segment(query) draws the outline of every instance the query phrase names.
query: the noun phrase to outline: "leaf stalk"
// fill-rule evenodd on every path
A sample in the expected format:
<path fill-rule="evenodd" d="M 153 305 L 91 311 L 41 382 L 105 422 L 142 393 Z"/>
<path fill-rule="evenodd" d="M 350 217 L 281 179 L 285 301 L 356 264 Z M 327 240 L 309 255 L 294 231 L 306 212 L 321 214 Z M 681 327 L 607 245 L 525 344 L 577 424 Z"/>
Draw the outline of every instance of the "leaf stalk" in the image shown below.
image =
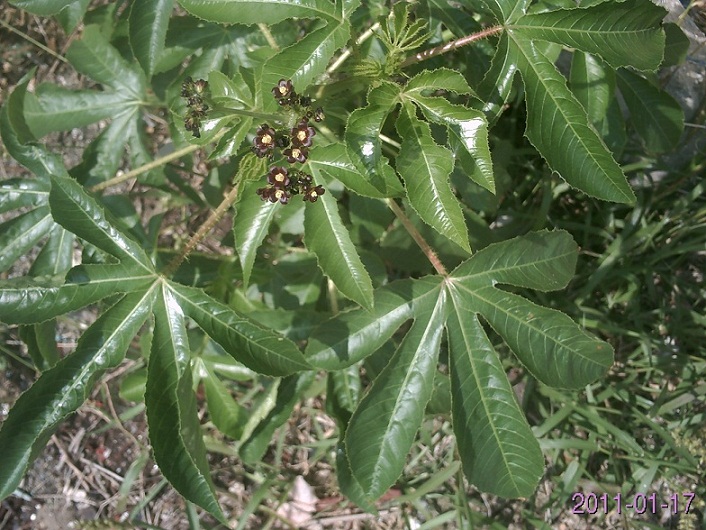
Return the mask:
<path fill-rule="evenodd" d="M 438 256 L 428 243 L 399 206 L 393 199 L 386 199 L 386 202 L 395 215 L 420 248 L 437 272 L 443 277 L 447 277 L 448 273 Z"/>
<path fill-rule="evenodd" d="M 164 277 L 169 277 L 173 275 L 182 263 L 203 239 L 215 226 L 222 218 L 235 201 L 237 197 L 239 185 L 239 180 L 232 189 L 227 194 L 224 199 L 212 213 L 206 221 L 189 240 L 180 253 L 172 259 L 163 271 Z"/>
<path fill-rule="evenodd" d="M 417 63 L 446 53 L 467 45 L 471 43 L 488 37 L 501 32 L 504 28 L 498 25 L 487 28 L 479 32 L 464 36 L 458 39 L 415 54 L 408 57 L 403 61 L 400 67 L 403 68 Z"/>

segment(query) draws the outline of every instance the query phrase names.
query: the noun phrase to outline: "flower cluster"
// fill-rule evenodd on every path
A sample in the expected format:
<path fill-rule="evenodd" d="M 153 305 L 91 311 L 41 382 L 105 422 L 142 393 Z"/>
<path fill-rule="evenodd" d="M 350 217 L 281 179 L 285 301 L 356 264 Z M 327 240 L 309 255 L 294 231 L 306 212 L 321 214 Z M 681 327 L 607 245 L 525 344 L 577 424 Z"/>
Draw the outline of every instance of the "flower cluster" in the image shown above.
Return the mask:
<path fill-rule="evenodd" d="M 281 155 L 290 164 L 307 162 L 309 155 L 309 149 L 312 145 L 316 132 L 310 121 L 320 122 L 325 118 L 321 107 L 311 111 L 312 101 L 310 97 L 297 95 L 291 80 L 281 79 L 271 91 L 281 106 L 289 109 L 290 118 L 288 127 L 278 130 L 266 123 L 261 124 L 254 137 L 252 150 L 259 157 L 274 160 L 281 149 Z M 322 186 L 313 184 L 311 175 L 298 170 L 289 169 L 275 165 L 271 167 L 268 177 L 268 186 L 256 190 L 263 200 L 287 204 L 292 195 L 302 194 L 305 201 L 315 202 L 325 191 Z"/>
<path fill-rule="evenodd" d="M 272 166 L 267 176 L 268 186 L 257 190 L 257 194 L 264 200 L 268 200 L 272 203 L 280 202 L 282 204 L 287 204 L 293 195 L 303 194 L 303 201 L 316 202 L 319 196 L 325 194 L 325 189 L 320 185 L 314 185 L 311 175 L 301 171 L 288 169 L 280 166 Z"/>
<path fill-rule="evenodd" d="M 207 96 L 208 82 L 202 79 L 194 80 L 188 75 L 182 84 L 181 96 L 187 100 L 188 111 L 185 118 L 184 123 L 186 130 L 191 131 L 194 137 L 200 138 L 200 133 L 201 119 L 205 117 L 209 108 L 205 101 Z"/>

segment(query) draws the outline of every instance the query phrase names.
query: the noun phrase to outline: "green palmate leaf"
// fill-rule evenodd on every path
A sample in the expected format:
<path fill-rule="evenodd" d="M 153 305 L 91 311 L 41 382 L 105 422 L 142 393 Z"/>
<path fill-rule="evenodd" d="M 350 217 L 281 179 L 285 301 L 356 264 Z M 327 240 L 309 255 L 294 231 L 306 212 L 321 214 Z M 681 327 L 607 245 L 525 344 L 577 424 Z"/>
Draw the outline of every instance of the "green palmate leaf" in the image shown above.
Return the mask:
<path fill-rule="evenodd" d="M 481 0 L 481 2 L 496 18 L 501 23 L 516 19 L 522 16 L 526 10 L 530 0 Z"/>
<path fill-rule="evenodd" d="M 686 60 L 690 45 L 690 41 L 677 23 L 664 23 L 665 37 L 665 41 L 664 60 L 660 66 L 664 68 L 681 64 Z"/>
<path fill-rule="evenodd" d="M 221 521 L 225 520 L 218 504 L 210 477 L 208 463 L 197 412 L 196 399 L 192 386 L 189 345 L 182 311 L 168 286 L 164 282 L 156 283 L 155 324 L 148 369 L 148 376 L 145 396 L 150 442 L 153 448 L 155 459 L 162 473 L 185 498 L 205 509 Z"/>
<path fill-rule="evenodd" d="M 117 91 L 132 95 L 136 99 L 141 99 L 145 91 L 145 82 L 144 75 L 137 69 L 132 68 L 122 57 L 117 49 L 112 46 L 102 32 L 100 27 L 96 25 L 85 26 L 81 39 L 73 42 L 67 51 L 66 57 L 78 71 L 90 77 L 96 81 Z"/>
<path fill-rule="evenodd" d="M 472 180 L 492 193 L 495 192 L 492 161 L 488 140 L 488 124 L 484 115 L 481 111 L 451 104 L 447 100 L 437 97 L 413 96 L 413 100 L 422 110 L 429 120 L 447 126 L 449 138 L 449 143 L 454 152 L 457 161 Z"/>
<path fill-rule="evenodd" d="M 307 203 L 305 213 L 305 243 L 308 249 L 316 255 L 318 263 L 323 272 L 331 279 L 342 294 L 368 309 L 373 307 L 373 289 L 371 280 L 351 240 L 347 229 L 344 225 L 339 214 L 337 201 L 329 194 L 323 194 L 315 204 Z"/>
<path fill-rule="evenodd" d="M 344 144 L 338 143 L 312 149 L 307 164 L 314 177 L 318 181 L 318 175 L 323 172 L 344 184 L 346 188 L 362 196 L 374 198 L 385 198 L 391 196 L 400 196 L 404 193 L 404 189 L 397 178 L 388 179 L 381 183 L 383 190 L 376 187 L 352 162 Z"/>
<path fill-rule="evenodd" d="M 67 34 L 72 32 L 83 18 L 87 10 L 90 0 L 75 0 L 69 3 L 57 14 L 57 18 Z"/>
<path fill-rule="evenodd" d="M 29 129 L 24 117 L 24 103 L 27 92 L 27 86 L 34 73 L 33 69 L 23 77 L 9 96 L 6 103 L 0 110 L 0 132 L 5 148 L 12 157 L 39 177 L 45 177 L 51 174 L 63 176 L 69 176 L 60 157 L 54 154 L 50 154 L 44 147 L 34 142 L 36 139 Z"/>
<path fill-rule="evenodd" d="M 483 491 L 506 497 L 528 497 L 533 493 L 543 472 L 544 462 L 540 448 L 516 400 L 502 364 L 472 308 L 468 306 L 464 295 L 452 289 L 450 298 L 452 306 L 447 323 L 449 337 L 453 424 L 464 472 L 469 481 Z"/>
<path fill-rule="evenodd" d="M 87 162 L 87 175 L 102 181 L 114 176 L 119 168 L 123 155 L 123 150 L 115 148 L 123 144 L 126 138 L 129 138 L 133 131 L 132 127 L 137 120 L 141 120 L 138 105 L 131 105 L 124 108 L 117 115 L 112 115 L 112 119 L 107 128 L 103 130 L 97 139 L 89 145 L 84 153 L 84 162 Z"/>
<path fill-rule="evenodd" d="M 679 143 L 684 126 L 684 114 L 680 105 L 671 95 L 655 86 L 644 78 L 628 70 L 620 69 L 617 76 L 620 91 L 630 112 L 630 118 L 649 152 L 660 153 L 674 149 Z"/>
<path fill-rule="evenodd" d="M 517 65 L 510 49 L 507 33 L 502 33 L 489 69 L 475 91 L 483 103 L 479 108 L 485 113 L 489 123 L 493 125 L 502 112 L 511 94 L 513 86 L 513 80 L 517 71 Z"/>
<path fill-rule="evenodd" d="M 542 291 L 551 291 L 565 288 L 573 276 L 577 260 L 577 245 L 566 231 L 541 232 L 532 232 L 505 242 L 493 245 L 476 253 L 473 257 L 457 267 L 452 274 L 456 278 L 463 279 L 471 276 L 488 284 L 500 283 Z M 502 254 L 504 248 L 512 248 L 512 252 Z"/>
<path fill-rule="evenodd" d="M 237 403 L 228 390 L 218 378 L 215 373 L 206 368 L 206 374 L 202 381 L 205 389 L 209 415 L 211 420 L 218 430 L 227 436 L 235 440 L 239 440 L 242 434 L 244 425 L 246 420 L 246 410 Z"/>
<path fill-rule="evenodd" d="M 6 271 L 18 258 L 23 255 L 48 233 L 54 224 L 48 207 L 40 205 L 40 207 L 0 224 L 0 260 L 0 271 Z"/>
<path fill-rule="evenodd" d="M 570 88 L 587 113 L 590 123 L 598 124 L 605 118 L 609 107 L 614 98 L 615 92 L 615 72 L 597 57 L 577 51 L 572 58 L 570 78 Z"/>
<path fill-rule="evenodd" d="M 55 221 L 71 232 L 82 238 L 115 257 L 127 263 L 134 263 L 149 272 L 153 272 L 154 268 L 149 258 L 140 244 L 118 231 L 106 217 L 105 213 L 93 198 L 89 196 L 79 184 L 71 178 L 57 177 L 52 177 L 52 187 L 49 199 Z"/>
<path fill-rule="evenodd" d="M 44 276 L 55 277 L 68 272 L 71 267 L 75 240 L 74 236 L 58 225 L 55 225 L 49 234 L 49 238 L 32 265 L 29 272 L 29 276 Z"/>
<path fill-rule="evenodd" d="M 336 472 L 340 490 L 352 501 L 361 508 L 370 513 L 377 513 L 376 505 L 369 499 L 358 482 L 354 477 L 352 473 L 351 465 L 348 459 L 344 441 L 339 441 L 336 450 Z"/>
<path fill-rule="evenodd" d="M 259 373 L 274 376 L 286 376 L 311 367 L 294 343 L 257 324 L 208 296 L 202 290 L 173 284 L 173 295 L 187 316 L 191 317 L 202 329 L 225 349 L 227 353 L 246 366 Z"/>
<path fill-rule="evenodd" d="M 290 47 L 284 49 L 267 62 L 263 74 L 263 91 L 265 95 L 281 79 L 291 79 L 294 85 L 299 92 L 303 91 L 325 71 L 328 64 L 335 52 L 344 46 L 350 37 L 350 16 L 361 2 L 357 0 L 349 3 L 336 2 L 336 12 L 334 18 L 328 21 L 325 26 L 310 33 Z M 271 97 L 265 100 L 271 103 Z"/>
<path fill-rule="evenodd" d="M 248 24 L 262 23 L 273 24 L 291 18 L 315 18 L 336 19 L 336 7 L 334 3 L 324 0 L 299 0 L 295 2 L 288 0 L 179 0 L 180 5 L 189 12 L 197 17 L 214 22 Z"/>
<path fill-rule="evenodd" d="M 517 40 L 513 37 L 509 43 L 510 53 L 515 60 L 524 82 L 528 115 L 526 135 L 551 167 L 570 184 L 592 196 L 605 200 L 631 204 L 635 199 L 624 174 L 593 128 L 589 126 L 586 112 L 567 87 L 565 80 L 550 61 L 530 40 Z"/>
<path fill-rule="evenodd" d="M 396 174 L 387 161 L 382 155 L 380 134 L 387 115 L 393 110 L 397 103 L 399 88 L 391 83 L 386 82 L 371 90 L 368 95 L 368 106 L 354 110 L 349 116 L 345 132 L 345 143 L 350 159 L 360 174 L 364 175 L 370 184 L 378 190 L 384 197 L 388 197 L 400 187 Z"/>
<path fill-rule="evenodd" d="M 249 109 L 254 110 L 255 102 L 248 86 L 239 71 L 232 79 L 218 71 L 211 71 L 208 77 L 209 88 L 211 92 L 211 96 L 214 101 L 228 108 L 241 109 Z"/>
<path fill-rule="evenodd" d="M 414 76 L 407 84 L 404 89 L 404 94 L 408 96 L 418 96 L 423 95 L 423 92 L 441 90 L 453 92 L 459 94 L 468 94 L 473 92 L 467 81 L 460 72 L 446 68 L 440 68 L 432 70 L 425 70 Z"/>
<path fill-rule="evenodd" d="M 29 270 L 29 276 L 57 277 L 68 272 L 71 267 L 75 240 L 74 236 L 60 226 L 55 225 L 42 249 Z M 20 326 L 21 339 L 27 344 L 28 351 L 38 369 L 43 371 L 57 363 L 59 358 L 55 337 L 56 333 L 56 320 L 52 319 L 32 326 Z"/>
<path fill-rule="evenodd" d="M 0 213 L 6 213 L 22 207 L 36 207 L 47 203 L 49 195 L 50 185 L 47 179 L 5 179 L 0 184 Z"/>
<path fill-rule="evenodd" d="M 52 320 L 29 326 L 21 326 L 19 329 L 19 334 L 22 341 L 26 344 L 28 353 L 37 370 L 43 372 L 56 364 L 60 359 L 55 338 L 56 332 L 56 320 Z"/>
<path fill-rule="evenodd" d="M 152 75 L 164 49 L 166 35 L 170 18 L 174 4 L 174 0 L 136 0 L 132 3 L 128 19 L 128 26 L 130 45 L 134 55 L 148 76 Z"/>
<path fill-rule="evenodd" d="M 151 290 L 127 295 L 107 311 L 87 330 L 79 340 L 76 350 L 40 376 L 36 383 L 20 397 L 11 410 L 0 431 L 0 446 L 4 447 L 0 455 L 0 498 L 6 497 L 13 492 L 31 461 L 39 454 L 60 422 L 77 409 L 87 398 L 95 382 L 107 369 L 117 366 L 122 360 L 132 339 L 148 316 L 155 293 Z"/>
<path fill-rule="evenodd" d="M 0 281 L 0 320 L 12 324 L 28 324 L 41 322 L 84 307 L 116 293 L 138 291 L 143 289 L 154 282 L 155 275 L 140 268 L 130 268 L 120 265 L 88 265 L 76 267 L 69 271 L 65 283 L 62 278 L 31 279 L 23 277 Z"/>
<path fill-rule="evenodd" d="M 352 476 L 368 499 L 373 500 L 383 495 L 401 474 L 408 453 L 423 417 L 426 404 L 431 396 L 445 318 L 445 297 L 442 293 L 436 300 L 432 310 L 419 313 L 407 335 L 388 364 L 375 380 L 369 392 L 364 396 L 352 417 L 345 435 L 345 445 Z"/>
<path fill-rule="evenodd" d="M 361 391 L 361 379 L 360 370 L 358 365 L 352 365 L 345 369 L 329 372 L 327 378 L 326 401 L 326 413 L 336 419 L 340 428 L 344 433 L 352 414 L 359 402 Z"/>
<path fill-rule="evenodd" d="M 535 233 L 486 247 L 456 269 L 452 275 L 458 282 L 455 288 L 464 305 L 483 315 L 532 374 L 547 385 L 566 388 L 580 388 L 599 377 L 612 365 L 613 357 L 610 345 L 582 331 L 569 317 L 558 311 L 545 308 L 532 303 L 521 297 L 496 289 L 495 284 L 505 284 L 541 290 L 550 290 L 564 287 L 573 274 L 577 252 L 577 247 L 569 235 L 563 231 Z"/>
<path fill-rule="evenodd" d="M 221 137 L 216 146 L 209 156 L 210 160 L 237 155 L 241 145 L 252 127 L 253 122 L 253 118 L 249 117 L 244 117 L 230 124 L 223 137 Z"/>
<path fill-rule="evenodd" d="M 54 15 L 68 7 L 66 0 L 9 0 L 9 3 L 14 6 L 28 11 L 37 15 L 48 16 Z"/>
<path fill-rule="evenodd" d="M 124 112 L 126 108 L 135 107 L 139 102 L 134 100 L 133 96 L 111 91 L 105 92 L 86 90 L 73 91 L 51 84 L 42 84 L 37 88 L 36 96 L 28 97 L 25 106 L 25 117 L 30 128 L 35 136 L 39 138 L 51 132 L 71 129 L 85 126 L 103 119 L 117 115 Z"/>
<path fill-rule="evenodd" d="M 666 12 L 663 8 L 645 0 L 626 0 L 622 2 L 605 2 L 583 8 L 561 9 L 553 11 L 523 16 L 515 20 L 507 27 L 515 39 L 520 34 L 525 41 L 538 39 L 554 42 L 600 56 L 613 67 L 632 66 L 640 70 L 654 70 L 661 64 L 665 40 L 660 24 Z"/>
<path fill-rule="evenodd" d="M 261 185 L 256 182 L 242 183 L 243 189 L 239 196 L 239 201 L 236 205 L 236 213 L 233 219 L 233 230 L 236 248 L 243 272 L 243 283 L 247 288 L 258 248 L 264 239 L 268 232 L 277 210 L 270 203 L 262 201 L 255 191 Z"/>
<path fill-rule="evenodd" d="M 284 424 L 290 417 L 297 403 L 301 401 L 303 395 L 312 383 L 316 376 L 315 372 L 311 371 L 286 377 L 281 381 L 277 389 L 277 396 L 273 407 L 268 413 L 257 425 L 249 437 L 244 441 L 239 450 L 239 454 L 244 462 L 252 464 L 259 462 L 272 441 L 275 430 Z"/>
<path fill-rule="evenodd" d="M 413 317 L 416 307 L 420 305 L 424 306 L 439 296 L 440 279 L 431 277 L 418 280 L 400 280 L 375 291 L 373 311 L 359 309 L 347 311 L 323 323 L 310 336 L 306 351 L 307 361 L 317 368 L 328 370 L 342 369 L 355 363 L 372 354 L 387 342 L 402 324 Z"/>
<path fill-rule="evenodd" d="M 397 124 L 398 131 L 403 140 L 397 160 L 397 170 L 405 181 L 407 194 L 411 205 L 425 222 L 465 250 L 470 252 L 467 230 L 462 210 L 450 187 L 449 176 L 453 168 L 453 155 L 449 150 L 436 144 L 433 139 L 428 124 L 417 118 L 415 106 L 404 103 Z"/>

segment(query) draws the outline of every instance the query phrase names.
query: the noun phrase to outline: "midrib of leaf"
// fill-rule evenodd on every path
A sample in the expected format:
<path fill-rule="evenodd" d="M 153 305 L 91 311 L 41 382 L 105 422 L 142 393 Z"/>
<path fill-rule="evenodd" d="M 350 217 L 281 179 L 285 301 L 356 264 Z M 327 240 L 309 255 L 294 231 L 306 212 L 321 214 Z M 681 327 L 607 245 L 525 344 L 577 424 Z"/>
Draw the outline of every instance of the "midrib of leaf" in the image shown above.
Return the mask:
<path fill-rule="evenodd" d="M 142 305 L 147 300 L 152 296 L 152 292 L 156 285 L 154 285 L 145 291 L 144 295 L 134 307 L 128 318 L 126 318 L 116 327 L 112 333 L 105 338 L 101 346 L 94 355 L 94 359 L 100 356 L 106 345 L 110 345 L 114 338 L 118 337 L 122 334 L 125 326 L 130 324 L 133 316 L 138 312 Z M 93 364 L 89 363 L 83 367 L 79 375 L 67 389 L 64 395 L 68 397 L 78 387 L 83 383 L 85 377 L 91 373 L 94 369 Z M 56 418 L 50 423 L 44 425 L 50 425 L 62 418 Z"/>
<path fill-rule="evenodd" d="M 49 213 L 40 219 L 38 219 L 36 223 L 28 228 L 27 230 L 17 236 L 9 245 L 2 249 L 2 252 L 11 254 L 13 252 L 9 252 L 14 248 L 18 246 L 16 245 L 23 240 L 29 233 L 36 229 L 36 226 L 42 224 L 51 218 L 51 214 Z"/>
<path fill-rule="evenodd" d="M 493 414 L 490 414 L 490 407 L 488 407 L 486 394 L 483 390 L 484 386 L 478 376 L 479 371 L 477 368 L 476 358 L 472 355 L 467 355 L 472 366 L 473 378 L 476 383 L 475 385 L 478 390 L 486 417 L 490 418 Z M 520 489 L 514 479 L 514 474 L 509 471 L 510 467 L 506 455 L 506 451 L 500 451 L 506 471 L 506 476 L 510 477 L 516 492 Z M 488 421 L 494 437 L 496 441 L 496 446 L 501 447 L 506 445 L 496 429 L 496 423 L 492 421 Z M 459 320 L 459 329 L 469 352 L 474 348 L 474 345 L 467 335 L 465 328 L 461 325 Z M 456 302 L 455 289 L 452 287 L 450 291 L 451 302 L 454 308 L 454 313 L 458 313 L 459 309 Z M 451 355 L 456 355 L 460 352 L 450 352 Z M 471 318 L 477 318 L 476 315 Z"/>
<path fill-rule="evenodd" d="M 456 276 L 452 275 L 453 280 L 460 280 L 483 281 L 483 278 L 490 277 L 491 281 L 495 281 L 492 277 L 498 273 L 509 272 L 521 272 L 526 268 L 538 268 L 544 264 L 550 264 L 555 261 L 561 260 L 567 257 L 571 257 L 574 253 L 573 248 L 562 254 L 553 254 L 545 258 L 537 259 L 529 263 L 517 265 L 510 265 L 502 267 L 495 267 L 495 263 L 497 263 L 497 259 L 489 265 L 488 270 L 463 276 Z"/>
<path fill-rule="evenodd" d="M 555 98 L 551 90 L 545 85 L 543 77 L 539 70 L 535 68 L 533 60 L 526 54 L 523 46 L 522 45 L 523 43 L 528 46 L 533 46 L 532 42 L 515 39 L 510 31 L 510 36 L 514 40 L 517 50 L 523 54 L 526 62 L 533 71 L 535 75 L 536 80 L 544 86 L 546 95 L 550 98 L 556 109 L 563 117 L 565 122 L 579 140 L 586 152 L 590 154 L 596 165 L 600 166 L 599 162 L 594 158 L 592 152 L 584 142 L 582 137 L 573 126 L 572 122 L 564 112 L 562 102 Z M 535 50 L 539 55 L 543 55 L 539 50 Z M 588 122 L 588 117 L 586 114 L 586 119 Z"/>
<path fill-rule="evenodd" d="M 422 127 L 430 127 L 425 123 L 418 119 L 415 114 L 415 107 L 408 104 L 402 106 L 410 121 L 410 125 L 411 135 L 414 139 L 422 156 L 427 175 L 429 175 L 429 181 L 431 189 L 433 193 L 433 200 L 436 204 L 441 205 L 449 224 L 445 224 L 445 229 L 453 232 L 457 232 L 457 226 L 452 222 L 453 213 L 449 211 L 441 197 L 435 178 L 433 178 L 435 165 L 431 163 L 430 158 L 423 146 L 423 137 L 420 131 L 417 130 L 417 126 Z M 434 144 L 434 148 L 445 149 L 435 144 L 429 130 L 429 140 Z M 465 248 L 460 242 L 456 243 Z M 460 236 L 464 233 L 459 231 Z"/>
<path fill-rule="evenodd" d="M 6 194 L 7 195 L 13 194 L 14 195 L 27 195 L 48 196 L 50 191 L 33 190 L 18 188 L 4 187 L 0 187 L 0 195 Z"/>
<path fill-rule="evenodd" d="M 531 322 L 523 320 L 509 312 L 500 305 L 496 304 L 492 298 L 483 297 L 479 294 L 485 289 L 496 289 L 493 287 L 485 287 L 481 289 L 473 290 L 461 284 L 457 284 L 456 287 L 467 292 L 470 297 L 478 299 L 493 307 L 499 312 L 505 315 L 506 320 L 513 320 L 519 323 L 521 327 L 527 327 L 531 329 L 544 337 L 547 342 L 550 342 L 562 348 L 567 348 L 564 344 L 554 336 L 548 334 L 541 328 Z M 601 368 L 602 365 L 584 354 L 579 350 L 571 349 L 570 351 L 577 356 Z M 505 295 L 511 295 L 511 293 L 502 293 Z M 562 370 L 557 370 L 557 372 L 562 372 Z"/>
<path fill-rule="evenodd" d="M 321 3 L 317 2 L 313 5 L 300 5 L 299 7 L 302 13 L 300 18 L 306 18 L 310 16 L 313 18 L 320 18 L 328 20 L 342 21 L 342 15 L 340 19 L 336 16 L 338 13 L 334 5 L 330 4 L 334 9 L 328 11 L 318 7 Z M 293 2 L 290 0 L 249 0 L 238 2 L 242 4 L 263 5 L 288 5 Z M 222 4 L 223 0 L 202 0 L 198 3 L 208 6 L 210 4 Z"/>
<path fill-rule="evenodd" d="M 134 95 L 136 100 L 141 100 L 141 96 L 140 92 L 130 85 L 126 83 L 118 77 L 116 77 L 114 83 L 118 84 L 129 92 Z M 99 54 L 93 53 L 92 55 L 99 64 L 103 66 L 107 70 L 112 71 L 112 69 L 107 61 L 103 61 L 100 59 L 104 58 L 103 54 Z M 136 72 L 132 71 L 124 62 L 119 65 L 127 70 L 130 70 L 130 73 L 134 74 Z"/>
<path fill-rule="evenodd" d="M 379 328 L 379 322 L 390 319 L 395 320 L 398 313 L 408 313 L 414 310 L 414 306 L 420 303 L 426 298 L 433 296 L 440 296 L 436 292 L 438 285 L 435 286 L 420 296 L 404 300 L 404 303 L 396 305 L 382 315 L 372 321 L 367 325 L 358 329 L 357 331 L 346 336 L 342 340 L 329 345 L 327 350 L 335 350 L 341 344 L 357 341 L 358 337 L 368 335 L 370 331 Z M 307 357 L 314 357 L 322 352 L 316 352 Z M 374 307 L 378 307 L 377 302 Z"/>
<path fill-rule="evenodd" d="M 556 109 L 563 117 L 564 121 L 571 130 L 584 149 L 584 151 L 591 159 L 597 167 L 603 167 L 601 163 L 596 159 L 592 149 L 585 144 L 583 137 L 573 126 L 573 121 L 565 114 L 563 106 L 560 99 L 556 99 L 549 87 L 544 83 L 544 79 L 539 69 L 536 68 L 534 60 L 525 51 L 523 44 L 527 46 L 534 46 L 531 41 L 516 38 L 511 32 L 508 32 L 510 37 L 514 41 L 516 48 L 524 57 L 526 63 L 532 70 L 535 76 L 535 80 L 544 86 L 546 96 L 550 99 Z M 606 179 L 605 182 L 609 182 L 614 190 L 618 191 L 630 202 L 632 202 L 632 197 L 626 195 L 615 185 L 611 179 Z M 536 54 L 543 58 L 548 67 L 555 68 L 551 63 L 539 50 L 535 49 Z M 585 110 L 577 100 L 577 105 L 585 114 Z M 591 126 L 588 122 L 588 116 L 586 113 L 586 123 L 589 128 L 593 130 Z M 520 71 L 522 74 L 522 67 Z"/>
<path fill-rule="evenodd" d="M 338 203 L 325 201 L 321 200 L 321 207 L 325 214 L 332 232 L 336 241 L 338 248 L 344 249 L 351 241 L 342 234 L 348 235 L 343 225 L 337 226 L 339 217 L 331 212 L 331 207 L 337 208 Z M 368 296 L 361 286 L 371 283 L 368 277 L 363 277 L 356 272 L 360 269 L 359 264 L 350 258 L 357 257 L 357 254 L 343 251 L 341 254 L 349 271 L 353 274 L 354 283 L 359 294 L 360 299 L 365 300 Z"/>
<path fill-rule="evenodd" d="M 249 343 L 256 344 L 258 348 L 264 350 L 269 354 L 279 359 L 283 359 L 285 363 L 290 363 L 293 361 L 286 356 L 281 355 L 275 350 L 265 348 L 262 344 L 252 340 L 244 334 L 233 329 L 226 321 L 219 319 L 214 315 L 209 313 L 207 317 L 219 323 L 223 326 L 223 327 L 240 336 Z M 207 312 L 196 303 L 192 302 L 189 298 L 177 290 L 170 287 L 170 289 L 173 295 L 188 303 L 198 311 L 202 313 Z M 253 322 L 252 325 L 256 327 L 260 326 Z"/>
<path fill-rule="evenodd" d="M 58 238 L 57 245 L 59 248 L 63 248 L 64 240 L 69 237 L 69 232 L 62 227 L 56 227 L 60 231 L 60 235 L 56 236 L 56 235 L 50 236 Z M 60 260 L 55 260 L 51 272 L 53 276 L 57 275 L 61 272 L 61 264 Z"/>
<path fill-rule="evenodd" d="M 559 27 L 540 25 L 532 25 L 512 24 L 506 29 L 511 30 L 526 30 L 552 32 L 557 32 L 571 34 L 597 36 L 620 35 L 634 35 L 639 36 L 642 34 L 648 34 L 653 32 L 654 28 L 649 28 L 630 30 L 597 30 L 575 29 L 568 27 Z"/>
<path fill-rule="evenodd" d="M 419 346 L 426 343 L 426 339 L 430 333 L 434 332 L 436 328 L 431 328 L 427 326 L 417 348 L 414 356 L 410 363 L 410 367 L 414 367 L 417 363 L 417 359 L 422 355 L 431 354 L 425 350 Z M 379 474 L 382 469 L 380 465 L 383 451 L 382 448 L 390 445 L 388 438 L 385 438 L 380 445 L 380 450 L 378 453 L 378 457 L 375 462 L 374 472 L 372 478 L 371 483 L 375 484 L 379 483 Z M 435 318 L 439 311 L 444 311 L 445 296 L 445 292 L 441 289 L 438 294 L 438 298 L 431 315 L 428 316 L 431 323 Z M 397 398 L 392 412 L 389 417 L 390 418 L 386 426 L 385 432 L 389 434 L 392 419 L 396 417 L 398 413 L 400 403 L 401 393 L 397 391 Z M 397 388 L 403 388 L 407 386 L 413 370 L 408 370 L 402 382 Z M 425 316 L 420 314 L 419 319 Z"/>
<path fill-rule="evenodd" d="M 130 100 L 126 99 L 117 101 L 106 98 L 106 100 L 113 102 L 106 104 L 97 104 L 90 106 L 82 106 L 79 112 L 86 111 L 105 110 L 113 108 L 117 109 L 138 108 L 141 102 L 138 100 Z M 28 121 L 46 119 L 50 117 L 55 117 L 70 116 L 77 113 L 76 109 L 67 109 L 59 111 L 48 112 L 42 107 L 40 101 L 41 112 L 34 112 L 30 110 L 26 111 L 25 115 Z M 124 113 L 121 112 L 112 117 L 117 117 Z M 104 94 L 109 95 L 109 93 L 103 92 Z"/>

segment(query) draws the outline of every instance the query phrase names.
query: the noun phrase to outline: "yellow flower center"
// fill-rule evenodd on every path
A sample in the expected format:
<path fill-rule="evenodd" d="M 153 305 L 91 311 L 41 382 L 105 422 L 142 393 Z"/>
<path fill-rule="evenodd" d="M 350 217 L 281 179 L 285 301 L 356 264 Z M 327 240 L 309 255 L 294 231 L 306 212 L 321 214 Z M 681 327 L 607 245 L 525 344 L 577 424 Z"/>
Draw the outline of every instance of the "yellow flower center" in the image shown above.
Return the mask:
<path fill-rule="evenodd" d="M 318 193 L 314 190 L 312 190 L 310 191 L 310 195 L 313 199 L 314 198 L 318 197 Z"/>
<path fill-rule="evenodd" d="M 297 137 L 300 142 L 302 142 L 306 140 L 307 136 L 307 132 L 305 131 L 300 131 L 297 133 Z"/>
<path fill-rule="evenodd" d="M 284 174 L 280 172 L 275 175 L 275 180 L 279 182 L 283 182 L 285 180 L 285 176 Z"/>
<path fill-rule="evenodd" d="M 272 142 L 272 136 L 266 133 L 262 136 L 261 141 L 261 143 L 266 144 L 271 144 Z"/>
<path fill-rule="evenodd" d="M 292 151 L 292 157 L 295 158 L 299 158 L 301 154 L 301 151 L 297 148 L 293 148 Z"/>
<path fill-rule="evenodd" d="M 276 190 L 275 192 L 275 196 L 278 200 L 279 199 L 283 196 L 285 192 L 282 190 Z"/>
<path fill-rule="evenodd" d="M 278 87 L 279 91 L 282 95 L 285 95 L 288 91 L 288 89 L 286 85 L 282 86 L 280 86 Z"/>

